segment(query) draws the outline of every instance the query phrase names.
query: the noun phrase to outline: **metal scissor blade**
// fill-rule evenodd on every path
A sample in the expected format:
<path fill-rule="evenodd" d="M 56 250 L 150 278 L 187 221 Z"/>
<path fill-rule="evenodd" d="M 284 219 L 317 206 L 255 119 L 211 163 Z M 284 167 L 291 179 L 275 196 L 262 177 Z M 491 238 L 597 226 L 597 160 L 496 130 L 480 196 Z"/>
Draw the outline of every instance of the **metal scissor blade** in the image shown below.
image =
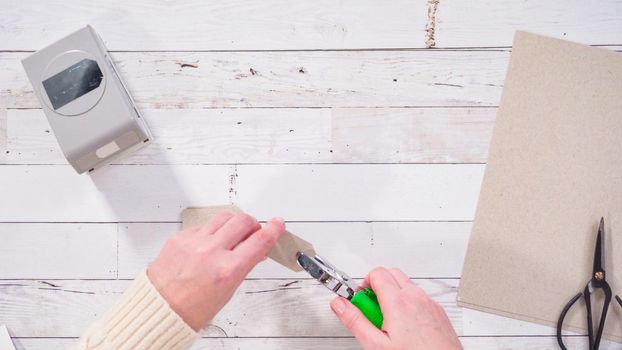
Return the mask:
<path fill-rule="evenodd" d="M 605 279 L 605 270 L 603 264 L 605 260 L 605 249 L 604 244 L 605 240 L 604 223 L 604 218 L 601 217 L 596 242 L 594 258 L 593 273 L 593 278 L 600 281 Z"/>

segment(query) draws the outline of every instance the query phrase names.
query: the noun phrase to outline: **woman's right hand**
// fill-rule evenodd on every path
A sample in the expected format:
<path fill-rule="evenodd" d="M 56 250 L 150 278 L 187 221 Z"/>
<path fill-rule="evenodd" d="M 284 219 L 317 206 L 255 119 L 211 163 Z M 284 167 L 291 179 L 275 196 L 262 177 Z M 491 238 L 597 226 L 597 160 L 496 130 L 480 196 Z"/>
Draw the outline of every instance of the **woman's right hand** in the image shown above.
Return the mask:
<path fill-rule="evenodd" d="M 377 329 L 356 307 L 344 298 L 338 297 L 331 302 L 331 308 L 341 321 L 351 332 L 365 349 L 384 350 L 410 349 L 415 350 L 455 350 L 462 349 L 460 342 L 443 308 L 412 282 L 402 271 L 395 269 L 376 268 L 367 275 L 362 286 L 371 288 L 377 296 L 384 318 L 382 330 Z"/>

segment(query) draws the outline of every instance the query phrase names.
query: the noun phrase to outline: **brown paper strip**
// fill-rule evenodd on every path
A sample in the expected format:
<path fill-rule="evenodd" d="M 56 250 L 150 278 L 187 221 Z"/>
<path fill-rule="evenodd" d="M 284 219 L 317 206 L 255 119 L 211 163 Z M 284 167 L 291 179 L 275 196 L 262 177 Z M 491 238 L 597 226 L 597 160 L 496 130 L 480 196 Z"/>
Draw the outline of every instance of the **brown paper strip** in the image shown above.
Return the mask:
<path fill-rule="evenodd" d="M 316 255 L 313 246 L 308 242 L 288 231 L 284 231 L 286 232 L 281 236 L 272 250 L 268 253 L 268 257 L 280 264 L 296 272 L 303 271 L 297 262 L 296 258 L 297 252 L 303 252 L 309 255 Z M 206 224 L 210 219 L 220 212 L 224 211 L 228 211 L 236 213 L 242 212 L 237 206 L 231 205 L 224 205 L 220 206 L 213 206 L 198 208 L 187 208 L 182 213 L 182 229 Z"/>

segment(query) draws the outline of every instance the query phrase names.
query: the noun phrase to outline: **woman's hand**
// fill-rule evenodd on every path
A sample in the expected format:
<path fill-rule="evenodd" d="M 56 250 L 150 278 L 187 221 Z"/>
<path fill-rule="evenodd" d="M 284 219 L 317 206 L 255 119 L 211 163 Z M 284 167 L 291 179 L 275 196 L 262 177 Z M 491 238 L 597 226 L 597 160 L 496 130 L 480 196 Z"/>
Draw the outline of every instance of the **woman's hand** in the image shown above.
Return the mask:
<path fill-rule="evenodd" d="M 416 350 L 454 350 L 462 348 L 457 336 L 447 316 L 442 307 L 427 296 L 425 292 L 412 283 L 402 271 L 395 269 L 375 268 L 365 279 L 362 286 L 371 288 L 377 296 L 384 318 L 382 330 L 378 329 L 366 319 L 364 315 L 353 305 L 345 299 L 338 297 L 331 302 L 331 307 L 340 320 L 354 335 L 364 349 L 385 350 L 409 349 Z"/>
<path fill-rule="evenodd" d="M 284 223 L 282 219 L 272 219 L 262 227 L 254 218 L 246 214 L 221 213 L 203 226 L 190 228 L 174 234 L 165 244 L 158 257 L 149 267 L 147 273 L 153 285 L 176 313 L 197 332 L 206 325 L 230 299 L 234 292 L 254 266 L 263 260 L 284 231 Z"/>

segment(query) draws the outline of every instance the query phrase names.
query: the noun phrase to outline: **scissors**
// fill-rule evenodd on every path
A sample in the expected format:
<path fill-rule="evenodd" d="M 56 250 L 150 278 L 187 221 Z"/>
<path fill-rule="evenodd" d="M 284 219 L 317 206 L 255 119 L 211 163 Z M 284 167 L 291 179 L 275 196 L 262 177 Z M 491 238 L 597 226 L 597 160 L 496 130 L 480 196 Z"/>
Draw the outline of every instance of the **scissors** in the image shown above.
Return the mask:
<path fill-rule="evenodd" d="M 605 263 L 605 244 L 604 219 L 601 217 L 597 235 L 593 266 L 593 270 L 591 278 L 582 292 L 575 295 L 565 306 L 560 315 L 557 325 L 557 340 L 560 347 L 563 350 L 567 349 L 562 340 L 562 327 L 564 319 L 567 313 L 576 301 L 582 297 L 584 298 L 587 314 L 589 350 L 598 350 L 605 324 L 607 313 L 612 297 L 612 292 L 610 287 L 606 280 L 606 276 L 604 267 Z M 596 289 L 601 289 L 605 297 L 598 327 L 595 334 L 593 325 L 591 299 L 591 295 L 595 292 Z M 614 299 L 622 306 L 622 300 L 617 294 Z"/>
<path fill-rule="evenodd" d="M 372 324 L 381 329 L 383 321 L 383 317 L 376 294 L 369 288 L 365 288 L 357 291 L 357 286 L 351 278 L 346 274 L 340 271 L 327 261 L 318 255 L 311 256 L 299 251 L 297 257 L 298 264 L 309 274 L 323 285 L 338 295 L 345 298 L 358 308 Z"/>

